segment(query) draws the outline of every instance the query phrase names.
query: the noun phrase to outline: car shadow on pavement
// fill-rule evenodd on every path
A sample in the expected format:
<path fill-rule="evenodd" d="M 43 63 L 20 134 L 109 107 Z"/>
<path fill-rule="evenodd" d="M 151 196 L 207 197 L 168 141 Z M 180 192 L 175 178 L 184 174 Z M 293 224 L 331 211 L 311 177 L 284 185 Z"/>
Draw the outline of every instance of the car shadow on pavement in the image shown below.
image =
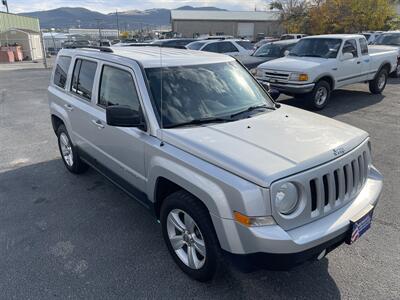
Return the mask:
<path fill-rule="evenodd" d="M 316 112 L 325 116 L 332 117 L 348 113 L 362 109 L 369 106 L 374 105 L 380 102 L 385 98 L 384 94 L 382 95 L 374 95 L 370 93 L 362 91 L 352 90 L 345 90 L 340 89 L 333 92 L 329 103 L 323 110 Z M 290 98 L 280 101 L 280 103 L 289 105 L 308 110 L 307 105 L 307 98 L 301 99 Z"/>
<path fill-rule="evenodd" d="M 173 298 L 268 298 L 340 299 L 340 291 L 328 271 L 329 259 L 301 266 L 291 271 L 281 272 L 263 270 L 245 274 L 229 267 L 223 277 L 206 284 L 193 281 L 180 271 L 171 258 L 164 244 L 159 225 L 144 208 L 92 169 L 78 177 L 66 171 L 61 159 L 0 171 L 0 276 L 0 288 L 5 298 L 52 298 L 56 294 L 63 298 L 118 298 L 122 297 Z"/>

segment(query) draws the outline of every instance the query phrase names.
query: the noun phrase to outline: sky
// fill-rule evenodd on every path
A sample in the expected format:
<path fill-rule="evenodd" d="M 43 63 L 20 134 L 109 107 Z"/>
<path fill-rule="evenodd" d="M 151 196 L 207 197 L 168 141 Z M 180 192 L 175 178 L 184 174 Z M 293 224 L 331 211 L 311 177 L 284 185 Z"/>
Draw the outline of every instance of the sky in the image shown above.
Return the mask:
<path fill-rule="evenodd" d="M 207 6 L 213 6 L 230 10 L 254 10 L 256 6 L 258 10 L 264 10 L 265 5 L 263 3 L 269 2 L 266 0 L 199 0 L 195 1 L 185 0 L 110 0 L 53 0 L 49 1 L 15 0 L 8 0 L 10 12 L 15 13 L 47 10 L 62 7 L 84 7 L 88 9 L 98 11 L 104 13 L 114 12 L 117 8 L 120 11 L 133 10 L 135 9 L 142 10 L 154 8 L 167 8 L 171 9 L 188 5 L 196 7 Z M 0 7 L 0 11 L 5 11 L 4 7 Z"/>

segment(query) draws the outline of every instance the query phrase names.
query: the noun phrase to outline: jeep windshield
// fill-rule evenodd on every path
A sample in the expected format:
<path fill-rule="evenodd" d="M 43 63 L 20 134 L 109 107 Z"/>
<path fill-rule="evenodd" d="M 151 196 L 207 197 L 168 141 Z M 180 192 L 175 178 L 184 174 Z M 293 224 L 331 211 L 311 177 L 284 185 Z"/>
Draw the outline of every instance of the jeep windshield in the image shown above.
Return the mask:
<path fill-rule="evenodd" d="M 303 39 L 298 42 L 294 48 L 290 51 L 289 56 L 309 57 L 332 58 L 336 58 L 340 47 L 342 42 L 342 39 L 320 38 L 309 38 L 307 39 Z"/>
<path fill-rule="evenodd" d="M 164 128 L 169 128 L 188 125 L 197 125 L 216 122 L 233 121 L 251 114 L 259 113 L 273 109 L 274 105 L 265 91 L 241 65 L 236 62 L 200 65 L 157 68 L 147 68 L 146 72 L 154 102 L 155 107 L 158 113 L 162 118 L 162 124 Z M 258 109 L 250 109 L 256 107 Z"/>

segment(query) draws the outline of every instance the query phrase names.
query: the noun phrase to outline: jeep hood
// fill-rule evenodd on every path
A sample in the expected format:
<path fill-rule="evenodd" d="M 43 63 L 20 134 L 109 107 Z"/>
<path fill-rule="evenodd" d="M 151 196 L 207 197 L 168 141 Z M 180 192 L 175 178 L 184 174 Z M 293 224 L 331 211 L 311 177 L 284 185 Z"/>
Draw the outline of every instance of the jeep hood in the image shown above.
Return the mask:
<path fill-rule="evenodd" d="M 272 182 L 287 176 L 309 169 L 337 158 L 333 150 L 340 147 L 347 153 L 362 143 L 369 136 L 366 132 L 346 124 L 307 111 L 283 105 L 279 109 L 245 119 L 233 122 L 192 127 L 186 127 L 163 130 L 163 138 L 165 142 L 236 175 L 263 187 L 269 187 Z"/>
<path fill-rule="evenodd" d="M 260 65 L 259 64 L 259 68 L 269 69 L 282 71 L 295 72 L 303 72 L 307 70 L 315 68 L 319 66 L 328 62 L 330 60 L 326 59 L 313 57 L 291 57 L 289 56 L 266 62 Z"/>

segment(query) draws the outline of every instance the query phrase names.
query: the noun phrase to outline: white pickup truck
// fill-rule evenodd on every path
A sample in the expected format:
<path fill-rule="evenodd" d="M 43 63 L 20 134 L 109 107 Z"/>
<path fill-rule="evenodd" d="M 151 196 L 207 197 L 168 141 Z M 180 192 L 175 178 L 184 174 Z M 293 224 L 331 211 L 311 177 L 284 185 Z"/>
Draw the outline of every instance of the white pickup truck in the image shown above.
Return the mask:
<path fill-rule="evenodd" d="M 378 94 L 382 92 L 386 85 L 388 75 L 397 69 L 397 51 L 388 49 L 369 51 L 366 39 L 361 35 L 321 35 L 308 37 L 301 39 L 286 57 L 264 63 L 257 67 L 256 77 L 260 82 L 280 91 L 280 92 L 300 98 L 308 98 L 311 108 L 318 110 L 324 108 L 328 102 L 332 91 L 347 85 L 362 82 L 368 82 L 371 93 Z"/>

